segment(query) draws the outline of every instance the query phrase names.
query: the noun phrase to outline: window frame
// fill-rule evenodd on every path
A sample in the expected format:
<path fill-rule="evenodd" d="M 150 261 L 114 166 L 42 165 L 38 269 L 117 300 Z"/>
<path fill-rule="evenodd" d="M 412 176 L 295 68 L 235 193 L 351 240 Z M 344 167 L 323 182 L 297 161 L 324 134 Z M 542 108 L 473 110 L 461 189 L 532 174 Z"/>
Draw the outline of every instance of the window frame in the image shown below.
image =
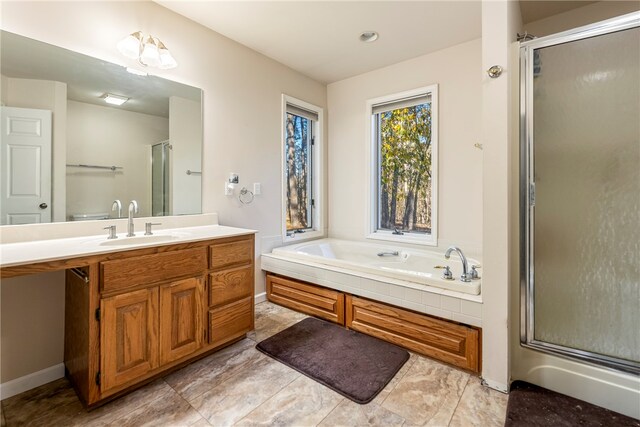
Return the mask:
<path fill-rule="evenodd" d="M 366 100 L 366 116 L 367 124 L 366 128 L 367 152 L 367 201 L 365 238 L 370 239 L 430 246 L 438 246 L 438 212 L 439 208 L 438 195 L 438 141 L 438 84 L 427 86 Z M 391 103 L 408 98 L 413 98 L 430 93 L 431 99 L 431 148 L 432 152 L 431 179 L 431 234 L 406 233 L 402 235 L 395 235 L 389 230 L 378 229 L 379 167 L 379 146 L 378 142 L 376 116 L 373 112 L 374 106 Z"/>
<path fill-rule="evenodd" d="M 323 136 L 324 116 L 324 109 L 302 100 L 282 94 L 280 143 L 281 152 L 281 234 L 283 243 L 294 243 L 326 236 L 324 208 L 324 140 Z M 287 105 L 291 105 L 295 107 L 315 113 L 318 117 L 317 121 L 312 121 L 311 137 L 315 138 L 309 154 L 310 160 L 310 180 L 311 198 L 313 202 L 310 207 L 311 227 L 302 233 L 295 233 L 287 232 L 286 217 L 287 193 L 286 166 L 286 158 L 287 152 L 285 148 Z"/>

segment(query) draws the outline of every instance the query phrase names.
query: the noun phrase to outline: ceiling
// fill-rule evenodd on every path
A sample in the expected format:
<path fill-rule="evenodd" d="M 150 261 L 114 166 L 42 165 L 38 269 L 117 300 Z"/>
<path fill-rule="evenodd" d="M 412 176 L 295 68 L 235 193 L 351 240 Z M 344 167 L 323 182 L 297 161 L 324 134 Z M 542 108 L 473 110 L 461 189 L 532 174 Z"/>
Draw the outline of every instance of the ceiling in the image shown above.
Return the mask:
<path fill-rule="evenodd" d="M 213 30 L 323 83 L 330 83 L 481 37 L 481 1 L 475 1 L 188 1 L 155 0 L 156 2 Z M 372 43 L 362 43 L 358 37 L 365 31 L 378 31 L 379 39 Z"/>
<path fill-rule="evenodd" d="M 566 1 L 556 0 L 552 1 L 548 0 L 544 1 L 532 0 L 520 0 L 520 6 L 523 23 L 525 24 L 552 16 L 561 13 L 591 4 L 598 2 L 596 1 Z"/>
<path fill-rule="evenodd" d="M 52 45 L 7 32 L 2 30 L 0 39 L 1 65 L 0 70 L 2 74 L 8 77 L 57 81 L 67 83 L 67 97 L 71 100 L 169 118 L 169 96 L 178 96 L 200 102 L 202 90 L 154 76 L 136 76 L 126 71 L 124 67 Z M 118 107 L 107 105 L 101 97 L 105 92 L 130 98 L 126 103 Z"/>

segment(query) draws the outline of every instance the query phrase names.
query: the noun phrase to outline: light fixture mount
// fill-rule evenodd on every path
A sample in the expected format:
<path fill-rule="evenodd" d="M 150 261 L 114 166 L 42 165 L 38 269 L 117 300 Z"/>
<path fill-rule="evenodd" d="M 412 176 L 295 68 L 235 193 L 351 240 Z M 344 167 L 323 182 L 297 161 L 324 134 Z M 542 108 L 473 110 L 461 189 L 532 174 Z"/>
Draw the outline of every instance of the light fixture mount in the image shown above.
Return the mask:
<path fill-rule="evenodd" d="M 368 43 L 376 41 L 378 39 L 379 35 L 376 31 L 363 31 L 359 37 L 359 39 L 363 42 Z"/>
<path fill-rule="evenodd" d="M 119 106 L 123 104 L 129 100 L 129 98 L 124 96 L 116 95 L 109 93 L 104 93 L 100 98 L 104 99 L 105 102 L 112 105 L 115 105 Z"/>

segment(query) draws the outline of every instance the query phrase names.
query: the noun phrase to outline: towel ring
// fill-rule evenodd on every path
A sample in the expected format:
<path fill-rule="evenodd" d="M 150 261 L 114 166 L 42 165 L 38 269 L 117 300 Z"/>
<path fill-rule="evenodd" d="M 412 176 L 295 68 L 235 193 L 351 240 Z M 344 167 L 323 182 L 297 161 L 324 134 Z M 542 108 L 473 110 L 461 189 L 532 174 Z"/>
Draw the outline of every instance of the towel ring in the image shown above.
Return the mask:
<path fill-rule="evenodd" d="M 249 204 L 253 202 L 254 198 L 254 194 L 245 187 L 244 187 L 240 190 L 239 197 L 238 195 L 239 201 L 243 204 Z"/>

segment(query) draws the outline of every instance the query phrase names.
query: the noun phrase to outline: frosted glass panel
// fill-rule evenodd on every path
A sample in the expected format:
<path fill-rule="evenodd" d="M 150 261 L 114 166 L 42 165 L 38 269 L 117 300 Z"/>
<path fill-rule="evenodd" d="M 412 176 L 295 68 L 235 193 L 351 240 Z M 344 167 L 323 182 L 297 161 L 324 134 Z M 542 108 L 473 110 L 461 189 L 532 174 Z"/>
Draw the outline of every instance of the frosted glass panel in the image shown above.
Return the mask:
<path fill-rule="evenodd" d="M 534 83 L 534 177 L 536 185 L 536 199 L 534 219 L 534 309 L 535 339 L 542 341 L 632 361 L 640 361 L 640 37 L 640 28 L 624 31 L 535 50 Z"/>

